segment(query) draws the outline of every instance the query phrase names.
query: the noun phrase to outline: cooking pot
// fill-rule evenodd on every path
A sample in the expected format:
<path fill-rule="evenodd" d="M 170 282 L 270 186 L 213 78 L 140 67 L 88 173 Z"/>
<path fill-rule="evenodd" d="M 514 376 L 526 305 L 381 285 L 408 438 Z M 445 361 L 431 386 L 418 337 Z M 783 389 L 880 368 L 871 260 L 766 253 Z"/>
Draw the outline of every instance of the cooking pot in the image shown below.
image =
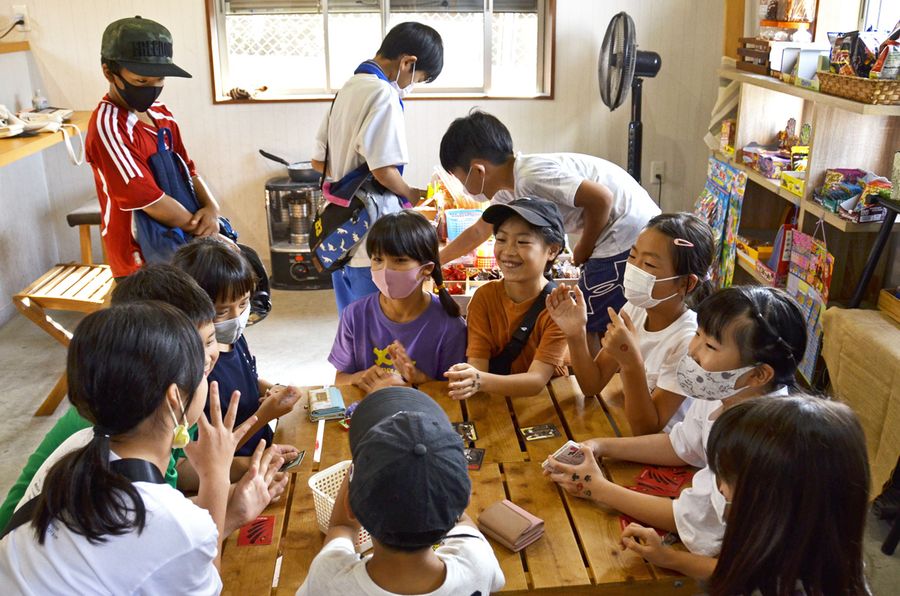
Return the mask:
<path fill-rule="evenodd" d="M 291 181 L 301 183 L 316 183 L 320 181 L 321 174 L 313 168 L 311 162 L 307 161 L 294 162 L 292 163 L 283 158 L 260 149 L 259 152 L 263 157 L 284 165 L 287 167 L 289 176 Z"/>

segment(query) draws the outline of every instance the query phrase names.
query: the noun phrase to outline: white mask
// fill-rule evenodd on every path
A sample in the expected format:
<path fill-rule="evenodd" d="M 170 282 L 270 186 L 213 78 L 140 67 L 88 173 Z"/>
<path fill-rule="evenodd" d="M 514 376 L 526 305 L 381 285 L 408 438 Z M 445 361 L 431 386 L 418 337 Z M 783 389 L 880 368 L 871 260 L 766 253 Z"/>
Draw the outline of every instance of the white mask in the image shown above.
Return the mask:
<path fill-rule="evenodd" d="M 214 323 L 216 338 L 218 343 L 230 345 L 236 342 L 241 336 L 248 323 L 250 312 L 249 305 L 238 317 L 221 322 Z"/>
<path fill-rule="evenodd" d="M 413 61 L 412 74 L 409 85 L 402 89 L 399 85 L 400 68 L 398 71 L 396 79 L 390 83 L 393 88 L 398 92 L 400 98 L 404 98 L 408 96 L 413 90 L 415 86 L 415 73 L 416 63 Z"/>
<path fill-rule="evenodd" d="M 711 502 L 717 518 L 722 525 L 725 525 L 727 520 L 726 515 L 726 507 L 731 505 L 719 488 L 715 486 L 710 496 Z"/>
<path fill-rule="evenodd" d="M 727 371 L 708 371 L 703 368 L 688 354 L 684 355 L 677 366 L 676 373 L 678 385 L 685 395 L 698 399 L 710 401 L 716 401 L 725 399 L 738 393 L 744 388 L 735 388 L 736 379 L 757 366 L 749 366 Z"/>
<path fill-rule="evenodd" d="M 655 283 L 679 278 L 681 275 L 658 279 L 653 275 L 630 263 L 626 263 L 623 285 L 625 299 L 634 306 L 640 308 L 652 308 L 664 301 L 668 300 L 678 295 L 677 292 L 665 298 L 659 299 L 653 298 L 652 294 Z"/>
<path fill-rule="evenodd" d="M 472 195 L 471 196 L 475 201 L 480 202 L 487 202 L 490 200 L 487 196 L 483 194 L 485 181 L 485 175 L 483 175 L 481 188 L 478 194 Z M 474 168 L 470 167 L 467 173 L 465 181 L 463 182 L 464 190 L 467 186 L 468 180 L 470 176 L 473 169 Z M 468 190 L 465 191 L 468 192 Z"/>

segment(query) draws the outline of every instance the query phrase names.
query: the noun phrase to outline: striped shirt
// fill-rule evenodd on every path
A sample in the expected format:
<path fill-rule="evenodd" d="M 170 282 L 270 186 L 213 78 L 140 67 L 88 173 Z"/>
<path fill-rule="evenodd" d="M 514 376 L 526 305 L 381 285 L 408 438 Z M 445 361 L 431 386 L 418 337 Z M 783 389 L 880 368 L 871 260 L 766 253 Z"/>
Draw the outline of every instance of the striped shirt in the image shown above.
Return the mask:
<path fill-rule="evenodd" d="M 132 212 L 149 206 L 166 196 L 155 182 L 149 167 L 149 157 L 157 152 L 157 130 L 141 122 L 136 112 L 117 107 L 106 95 L 94 111 L 89 124 L 86 139 L 86 157 L 92 168 L 102 216 L 101 234 L 114 277 L 126 276 L 140 268 L 144 262 L 133 234 Z M 195 173 L 194 165 L 188 156 L 182 141 L 178 125 L 171 112 L 161 102 L 155 102 L 146 112 L 157 126 L 171 128 L 174 145 L 171 149 L 180 154 L 188 165 L 192 177 Z"/>

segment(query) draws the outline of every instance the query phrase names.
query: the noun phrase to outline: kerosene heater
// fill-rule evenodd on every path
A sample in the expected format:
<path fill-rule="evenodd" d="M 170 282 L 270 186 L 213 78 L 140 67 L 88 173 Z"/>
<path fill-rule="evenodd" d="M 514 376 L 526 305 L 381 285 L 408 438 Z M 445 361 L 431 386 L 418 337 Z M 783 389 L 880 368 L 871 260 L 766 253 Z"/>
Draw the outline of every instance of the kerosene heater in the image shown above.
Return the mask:
<path fill-rule="evenodd" d="M 285 176 L 269 179 L 265 186 L 265 199 L 271 259 L 271 286 L 277 289 L 296 290 L 310 290 L 332 288 L 330 273 L 319 273 L 312 264 L 309 243 L 310 231 L 316 213 L 324 200 L 317 182 L 295 182 Z"/>

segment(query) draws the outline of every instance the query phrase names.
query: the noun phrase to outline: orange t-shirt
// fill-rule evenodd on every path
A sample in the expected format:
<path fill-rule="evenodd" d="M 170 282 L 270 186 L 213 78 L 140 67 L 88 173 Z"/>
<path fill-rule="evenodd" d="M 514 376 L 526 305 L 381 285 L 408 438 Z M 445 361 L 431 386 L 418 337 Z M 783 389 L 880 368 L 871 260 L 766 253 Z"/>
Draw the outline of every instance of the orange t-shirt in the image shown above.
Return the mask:
<path fill-rule="evenodd" d="M 534 302 L 530 300 L 518 304 L 512 301 L 505 292 L 503 280 L 487 283 L 476 291 L 469 304 L 467 315 L 468 337 L 467 358 L 489 359 L 498 355 L 509 342 L 514 331 Z M 511 375 L 527 372 L 534 359 L 555 367 L 554 376 L 563 376 L 568 374 L 566 367 L 568 353 L 566 337 L 553 321 L 545 309 L 540 314 L 524 348 L 511 366 Z"/>

